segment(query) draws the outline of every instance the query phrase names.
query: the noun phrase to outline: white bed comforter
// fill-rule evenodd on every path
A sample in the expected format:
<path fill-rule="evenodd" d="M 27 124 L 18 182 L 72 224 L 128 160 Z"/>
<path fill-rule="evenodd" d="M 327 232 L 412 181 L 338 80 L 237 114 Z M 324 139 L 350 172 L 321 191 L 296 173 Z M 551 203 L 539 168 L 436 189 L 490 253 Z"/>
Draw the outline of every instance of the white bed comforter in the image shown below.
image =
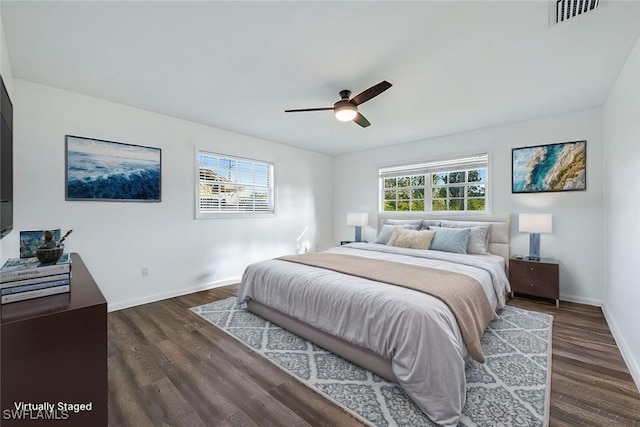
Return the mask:
<path fill-rule="evenodd" d="M 300 264 L 279 260 L 269 260 L 250 265 L 245 271 L 239 290 L 238 301 L 244 302 L 251 299 L 333 335 L 370 350 L 392 361 L 392 370 L 402 388 L 433 421 L 442 425 L 455 425 L 459 420 L 466 397 L 465 363 L 468 355 L 455 317 L 443 302 L 429 295 L 408 289 Z M 469 275 L 480 282 L 493 309 L 504 308 L 506 294 L 510 289 L 503 267 L 491 256 L 473 256 L 426 250 L 405 249 L 376 244 L 357 243 L 334 248 L 328 251 L 448 270 Z"/>

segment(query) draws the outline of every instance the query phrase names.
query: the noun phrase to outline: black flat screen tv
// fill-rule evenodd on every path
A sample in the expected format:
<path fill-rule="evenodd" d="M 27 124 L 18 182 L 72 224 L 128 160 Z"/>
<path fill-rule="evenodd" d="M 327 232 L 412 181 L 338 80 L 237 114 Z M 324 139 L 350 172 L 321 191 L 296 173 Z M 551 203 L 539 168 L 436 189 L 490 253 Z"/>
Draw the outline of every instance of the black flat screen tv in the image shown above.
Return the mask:
<path fill-rule="evenodd" d="M 13 107 L 7 91 L 1 76 L 0 77 L 1 95 L 0 104 L 0 204 L 0 239 L 7 234 L 13 229 L 13 154 L 12 123 Z"/>

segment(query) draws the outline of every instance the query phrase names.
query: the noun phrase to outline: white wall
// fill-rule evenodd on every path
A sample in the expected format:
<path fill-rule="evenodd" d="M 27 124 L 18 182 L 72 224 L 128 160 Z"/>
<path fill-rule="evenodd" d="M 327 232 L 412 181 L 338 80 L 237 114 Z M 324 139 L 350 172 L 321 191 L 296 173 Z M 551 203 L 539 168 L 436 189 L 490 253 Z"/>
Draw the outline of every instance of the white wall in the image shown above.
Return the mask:
<path fill-rule="evenodd" d="M 640 39 L 627 61 L 612 90 L 604 107 L 603 132 L 606 143 L 604 152 L 605 158 L 605 171 L 604 180 L 607 190 L 604 195 L 605 217 L 604 227 L 605 235 L 606 274 L 605 279 L 606 287 L 603 310 L 621 351 L 638 387 L 640 386 L 640 319 L 638 312 L 640 305 L 640 281 L 637 274 L 637 264 L 640 259 L 640 197 L 638 197 L 638 173 L 640 169 Z"/>
<path fill-rule="evenodd" d="M 2 15 L 2 5 L 0 1 L 0 73 L 2 77 L 10 97 L 12 96 L 13 82 L 13 76 L 11 71 L 11 67 L 7 49 L 4 31 L 1 17 Z"/>
<path fill-rule="evenodd" d="M 596 305 L 600 305 L 603 297 L 603 232 L 602 179 L 603 175 L 602 109 L 596 108 L 578 112 L 411 143 L 339 156 L 334 161 L 334 242 L 353 237 L 353 227 L 346 227 L 346 213 L 350 211 L 368 212 L 371 228 L 363 230 L 363 238 L 371 240 L 375 235 L 378 200 L 378 167 L 397 165 L 485 152 L 489 153 L 490 164 L 491 214 L 502 216 L 512 215 L 512 227 L 511 254 L 528 254 L 528 234 L 517 233 L 517 214 L 521 212 L 545 212 L 553 214 L 553 234 L 541 235 L 541 256 L 560 260 L 561 299 Z M 587 190 L 578 192 L 511 194 L 511 149 L 517 147 L 587 139 Z"/>
<path fill-rule="evenodd" d="M 4 83 L 10 98 L 13 99 L 13 79 L 4 32 L 1 16 L 2 8 L 2 4 L 0 1 L 0 74 Z M 0 262 L 3 262 L 8 257 L 5 253 L 4 246 L 0 240 Z"/>
<path fill-rule="evenodd" d="M 21 80 L 14 78 L 14 207 L 14 231 L 0 241 L 3 257 L 18 256 L 19 241 L 18 230 L 58 228 L 75 230 L 68 240 L 67 250 L 80 253 L 107 299 L 111 310 L 193 291 L 215 284 L 227 284 L 239 280 L 245 266 L 252 262 L 299 251 L 304 244 L 311 250 L 328 248 L 331 240 L 332 190 L 325 179 L 333 173 L 331 157 L 193 123 Z M 92 202 L 65 202 L 64 145 L 67 134 L 162 148 L 162 203 Z M 272 218 L 195 220 L 195 147 L 227 154 L 275 162 L 275 175 L 277 216 Z M 150 267 L 150 277 L 141 277 L 142 266 Z"/>

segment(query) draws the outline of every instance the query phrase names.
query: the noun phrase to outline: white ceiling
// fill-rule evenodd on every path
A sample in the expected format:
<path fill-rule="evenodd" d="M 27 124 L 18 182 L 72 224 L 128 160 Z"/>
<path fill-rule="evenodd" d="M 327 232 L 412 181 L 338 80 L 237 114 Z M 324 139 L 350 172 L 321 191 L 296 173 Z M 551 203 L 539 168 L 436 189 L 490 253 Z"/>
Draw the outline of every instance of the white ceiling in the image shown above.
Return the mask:
<path fill-rule="evenodd" d="M 604 105 L 608 93 L 640 34 L 640 2 L 608 0 L 597 10 L 561 25 L 550 26 L 548 1 L 308 2 L 195 2 L 1 1 L 1 13 L 11 66 L 15 77 L 302 148 L 334 155 L 439 136 Z M 329 111 L 285 114 L 283 109 L 330 106 L 339 99 L 338 91 L 349 88 L 354 95 L 385 79 L 394 87 L 358 108 L 373 124 L 367 128 L 337 121 Z"/>

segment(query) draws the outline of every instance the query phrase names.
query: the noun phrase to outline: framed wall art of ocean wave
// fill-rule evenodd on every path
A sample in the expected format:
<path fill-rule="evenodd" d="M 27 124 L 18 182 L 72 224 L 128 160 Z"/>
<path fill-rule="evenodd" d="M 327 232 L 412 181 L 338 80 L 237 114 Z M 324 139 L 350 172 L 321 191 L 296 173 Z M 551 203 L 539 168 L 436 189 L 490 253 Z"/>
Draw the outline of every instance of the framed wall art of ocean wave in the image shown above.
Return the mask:
<path fill-rule="evenodd" d="M 516 148 L 512 148 L 512 193 L 526 193 L 572 191 L 586 191 L 586 152 L 587 140 L 575 141 Z"/>
<path fill-rule="evenodd" d="M 161 149 L 117 142 L 74 136 L 66 135 L 65 199 L 69 201 L 116 201 L 161 202 Z"/>

